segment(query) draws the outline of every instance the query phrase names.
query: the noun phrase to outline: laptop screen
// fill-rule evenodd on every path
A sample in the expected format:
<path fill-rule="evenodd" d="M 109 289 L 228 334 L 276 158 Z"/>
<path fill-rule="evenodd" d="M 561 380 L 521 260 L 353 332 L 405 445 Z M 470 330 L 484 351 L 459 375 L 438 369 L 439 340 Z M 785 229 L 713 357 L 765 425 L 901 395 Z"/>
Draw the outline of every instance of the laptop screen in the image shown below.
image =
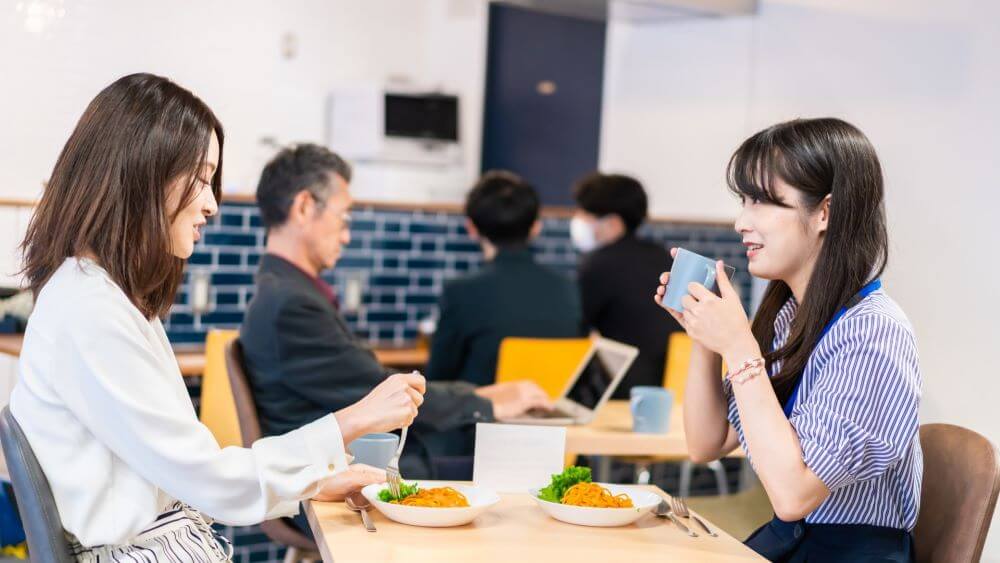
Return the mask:
<path fill-rule="evenodd" d="M 584 367 L 579 377 L 566 395 L 567 398 L 582 406 L 592 410 L 596 408 L 601 399 L 609 389 L 617 374 L 630 360 L 629 355 L 620 351 L 605 348 L 598 346 Z"/>

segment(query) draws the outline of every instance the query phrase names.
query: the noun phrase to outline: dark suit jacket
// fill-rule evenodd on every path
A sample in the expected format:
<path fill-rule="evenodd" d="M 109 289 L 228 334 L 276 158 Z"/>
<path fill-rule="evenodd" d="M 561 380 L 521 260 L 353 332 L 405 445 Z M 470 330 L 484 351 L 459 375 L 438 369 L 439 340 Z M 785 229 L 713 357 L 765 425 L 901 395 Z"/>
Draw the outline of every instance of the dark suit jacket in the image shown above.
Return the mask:
<path fill-rule="evenodd" d="M 446 283 L 439 303 L 440 313 L 437 329 L 433 337 L 427 376 L 433 380 L 461 380 L 481 385 L 494 383 L 499 345 L 502 339 L 509 336 L 534 337 L 576 337 L 582 335 L 582 320 L 578 291 L 573 279 L 535 262 L 528 247 L 501 249 L 495 258 L 476 273 Z"/>
<path fill-rule="evenodd" d="M 617 241 L 597 249 L 584 256 L 579 267 L 579 279 L 585 322 L 605 337 L 635 346 L 639 349 L 639 355 L 614 394 L 614 398 L 628 398 L 630 389 L 637 385 L 662 386 L 669 333 L 683 330 L 670 315 L 653 301 L 660 273 L 670 270 L 672 260 L 666 248 L 653 242 L 627 235 Z"/>
<path fill-rule="evenodd" d="M 274 255 L 265 255 L 260 262 L 255 295 L 248 307 L 240 333 L 250 380 L 264 436 L 281 434 L 348 406 L 362 398 L 387 377 L 388 373 L 377 361 L 374 356 L 351 332 L 339 312 L 317 286 L 310 276 L 289 262 Z M 432 478 L 428 462 L 435 452 L 427 451 L 421 438 L 434 433 L 470 429 L 477 422 L 493 421 L 491 402 L 475 395 L 473 386 L 456 382 L 428 384 L 424 403 L 412 428 L 400 469 L 414 478 Z M 461 448 L 471 455 L 471 442 Z"/>

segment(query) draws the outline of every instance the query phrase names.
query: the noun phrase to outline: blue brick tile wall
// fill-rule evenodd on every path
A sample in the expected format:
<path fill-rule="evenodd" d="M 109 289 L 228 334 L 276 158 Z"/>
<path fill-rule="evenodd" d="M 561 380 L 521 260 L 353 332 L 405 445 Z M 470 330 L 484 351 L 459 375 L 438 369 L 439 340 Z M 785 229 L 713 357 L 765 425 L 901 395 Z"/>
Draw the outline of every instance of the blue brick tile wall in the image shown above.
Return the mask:
<path fill-rule="evenodd" d="M 479 268 L 482 261 L 478 245 L 469 238 L 463 226 L 463 217 L 456 213 L 425 211 L 398 211 L 363 207 L 353 211 L 352 239 L 335 269 L 322 275 L 342 293 L 346 279 L 355 276 L 363 280 L 364 291 L 360 310 L 347 315 L 350 326 L 358 335 L 376 345 L 406 346 L 416 338 L 418 321 L 435 314 L 437 298 L 445 280 Z M 205 228 L 205 235 L 189 261 L 188 270 L 210 271 L 209 309 L 199 315 L 191 312 L 188 280 L 182 287 L 166 324 L 168 336 L 175 343 L 203 342 L 206 331 L 212 328 L 238 328 L 247 304 L 253 297 L 253 278 L 262 253 L 265 236 L 256 207 L 251 204 L 227 202 L 221 206 L 220 216 Z M 749 300 L 750 278 L 746 270 L 746 258 L 737 233 L 728 226 L 663 222 L 645 224 L 641 234 L 669 246 L 682 246 L 703 254 L 721 258 L 737 268 L 736 282 Z M 573 276 L 578 258 L 570 243 L 568 220 L 564 218 L 546 218 L 541 236 L 532 245 L 538 260 Z"/>
<path fill-rule="evenodd" d="M 375 344 L 404 346 L 417 338 L 417 322 L 433 314 L 444 281 L 480 267 L 482 261 L 479 248 L 467 235 L 460 214 L 442 212 L 394 211 L 365 207 L 353 211 L 352 240 L 334 271 L 322 274 L 342 294 L 346 278 L 359 275 L 365 282 L 360 310 L 344 314 L 353 331 Z M 220 216 L 209 224 L 187 266 L 188 273 L 165 325 L 169 338 L 176 343 L 204 343 L 205 332 L 212 328 L 238 328 L 247 305 L 253 296 L 253 277 L 262 253 L 265 235 L 255 205 L 227 202 L 221 206 Z M 737 234 L 730 227 L 661 222 L 645 225 L 641 234 L 669 246 L 682 246 L 706 255 L 718 257 L 737 267 L 736 283 L 749 299 L 750 278 L 746 271 L 746 259 Z M 542 234 L 533 245 L 538 260 L 573 276 L 578 258 L 570 243 L 567 218 L 546 218 Z M 217 525 L 218 529 L 233 542 L 235 563 L 280 562 L 286 550 L 268 541 L 258 526 L 236 527 Z M 190 308 L 190 272 L 197 269 L 210 273 L 209 310 L 197 315 Z M 677 490 L 677 467 L 663 467 L 654 482 L 667 490 Z M 185 378 L 195 407 L 200 407 L 200 378 Z M 693 483 L 694 492 L 713 493 L 710 475 Z M 629 476 L 631 469 L 626 467 L 618 472 Z M 738 468 L 732 466 L 730 473 L 735 477 Z"/>

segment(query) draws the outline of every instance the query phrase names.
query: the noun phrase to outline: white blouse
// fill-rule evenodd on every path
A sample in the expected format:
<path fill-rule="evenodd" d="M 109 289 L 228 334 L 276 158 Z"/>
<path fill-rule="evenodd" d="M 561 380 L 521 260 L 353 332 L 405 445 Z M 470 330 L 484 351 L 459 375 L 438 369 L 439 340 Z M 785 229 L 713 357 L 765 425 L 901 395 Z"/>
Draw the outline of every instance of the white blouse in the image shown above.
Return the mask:
<path fill-rule="evenodd" d="M 210 430 L 199 422 L 160 320 L 147 321 L 103 269 L 88 259 L 67 258 L 38 295 L 37 304 L 29 320 L 20 359 L 18 379 L 10 400 L 12 412 L 24 431 L 50 483 L 64 527 L 85 547 L 127 543 L 177 499 L 226 524 L 247 525 L 298 513 L 298 502 L 317 494 L 321 481 L 347 468 L 342 434 L 333 414 L 284 435 L 257 440 L 251 448 L 219 447 Z"/>

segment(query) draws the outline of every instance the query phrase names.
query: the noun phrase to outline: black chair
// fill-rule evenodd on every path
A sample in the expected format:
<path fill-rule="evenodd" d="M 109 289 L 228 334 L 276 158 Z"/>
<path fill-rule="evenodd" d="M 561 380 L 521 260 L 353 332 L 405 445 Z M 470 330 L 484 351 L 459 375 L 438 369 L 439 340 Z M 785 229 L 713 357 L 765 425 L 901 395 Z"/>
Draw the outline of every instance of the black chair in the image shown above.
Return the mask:
<path fill-rule="evenodd" d="M 4 407 L 0 416 L 0 439 L 13 486 L 18 509 L 26 534 L 31 563 L 74 563 L 75 559 L 71 554 L 69 545 L 50 486 L 21 428 L 10 412 L 9 407 Z"/>

